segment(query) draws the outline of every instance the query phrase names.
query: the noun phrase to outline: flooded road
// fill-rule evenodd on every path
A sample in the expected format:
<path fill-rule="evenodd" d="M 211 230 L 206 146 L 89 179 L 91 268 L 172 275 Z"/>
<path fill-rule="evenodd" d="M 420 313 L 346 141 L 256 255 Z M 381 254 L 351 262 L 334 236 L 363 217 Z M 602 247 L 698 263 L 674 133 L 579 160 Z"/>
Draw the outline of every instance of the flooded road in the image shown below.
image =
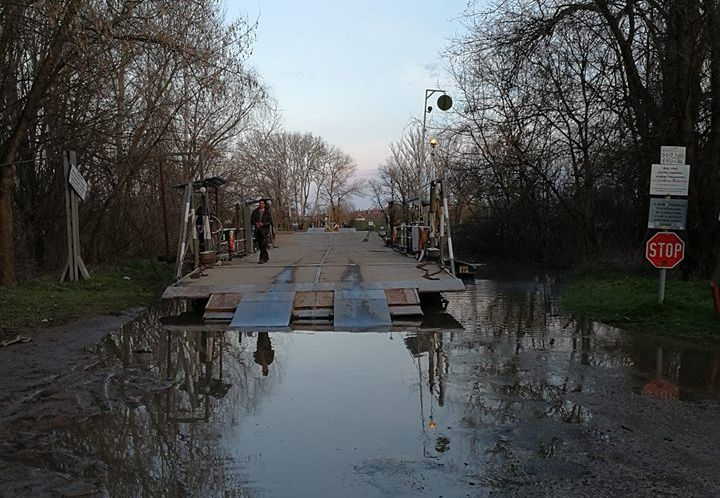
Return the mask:
<path fill-rule="evenodd" d="M 311 332 L 244 334 L 183 328 L 178 323 L 192 323 L 183 303 L 160 305 L 87 349 L 69 369 L 2 394 L 0 456 L 0 496 L 27 496 L 410 497 L 521 496 L 719 496 L 720 487 L 720 351 L 712 347 L 662 341 L 586 321 L 576 321 L 558 309 L 553 280 L 524 278 L 478 280 L 463 293 L 447 295 L 449 318 L 438 332 L 345 333 Z"/>

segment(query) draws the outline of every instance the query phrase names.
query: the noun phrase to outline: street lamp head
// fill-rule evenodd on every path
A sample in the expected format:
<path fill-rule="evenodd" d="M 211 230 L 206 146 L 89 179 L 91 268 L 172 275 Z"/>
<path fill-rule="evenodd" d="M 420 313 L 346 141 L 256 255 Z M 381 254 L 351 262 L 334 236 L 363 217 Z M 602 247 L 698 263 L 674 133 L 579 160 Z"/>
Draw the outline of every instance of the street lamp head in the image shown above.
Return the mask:
<path fill-rule="evenodd" d="M 437 145 L 438 144 L 438 140 L 437 139 L 433 137 L 434 138 L 430 138 L 429 142 L 430 146 L 434 149 Z"/>
<path fill-rule="evenodd" d="M 444 111 L 445 111 L 449 110 L 452 106 L 452 100 L 450 96 L 446 95 L 443 95 L 438 98 L 437 104 L 440 109 Z"/>

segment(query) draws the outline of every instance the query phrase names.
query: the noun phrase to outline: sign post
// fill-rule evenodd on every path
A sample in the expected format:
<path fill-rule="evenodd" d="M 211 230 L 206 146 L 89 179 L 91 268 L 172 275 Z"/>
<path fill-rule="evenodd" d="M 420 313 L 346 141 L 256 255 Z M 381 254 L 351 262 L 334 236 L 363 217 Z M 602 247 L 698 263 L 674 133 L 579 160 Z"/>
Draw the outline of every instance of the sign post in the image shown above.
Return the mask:
<path fill-rule="evenodd" d="M 64 151 L 63 160 L 65 184 L 67 231 L 67 246 L 68 254 L 67 261 L 61 277 L 60 282 L 67 280 L 76 281 L 82 278 L 89 280 L 90 276 L 81 258 L 80 249 L 78 206 L 79 200 L 84 200 L 87 190 L 87 183 L 76 167 L 76 151 Z"/>
<path fill-rule="evenodd" d="M 664 196 L 651 198 L 648 219 L 648 228 L 666 230 L 684 230 L 686 223 L 688 199 L 674 199 L 670 196 L 687 197 L 689 184 L 690 166 L 685 164 L 686 156 L 686 148 L 677 146 L 662 146 L 660 154 L 660 164 L 653 164 L 651 169 L 650 196 Z M 685 242 L 674 232 L 663 231 L 652 236 L 646 244 L 646 257 L 656 268 L 660 269 L 658 293 L 658 303 L 663 304 L 665 293 L 666 271 L 673 268 L 684 259 Z"/>
<path fill-rule="evenodd" d="M 674 232 L 658 232 L 650 238 L 646 244 L 645 256 L 656 268 L 660 269 L 660 277 L 658 301 L 661 305 L 664 301 L 666 270 L 674 268 L 684 259 L 685 245 L 684 241 Z"/>
<path fill-rule="evenodd" d="M 666 276 L 667 270 L 663 267 L 659 272 L 658 295 L 658 304 L 664 304 L 665 293 L 666 281 Z"/>

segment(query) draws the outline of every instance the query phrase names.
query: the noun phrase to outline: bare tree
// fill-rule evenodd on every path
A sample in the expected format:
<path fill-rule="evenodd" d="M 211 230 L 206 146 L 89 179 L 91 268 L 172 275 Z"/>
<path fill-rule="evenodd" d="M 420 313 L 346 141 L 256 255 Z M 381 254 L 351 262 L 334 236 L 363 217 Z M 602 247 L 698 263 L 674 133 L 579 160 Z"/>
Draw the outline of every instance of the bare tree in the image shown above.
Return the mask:
<path fill-rule="evenodd" d="M 331 146 L 323 139 L 308 133 L 276 131 L 265 134 L 257 132 L 250 135 L 236 152 L 239 168 L 238 173 L 246 178 L 251 192 L 272 197 L 274 202 L 276 223 L 285 228 L 292 223 L 302 226 L 317 214 L 326 203 L 328 214 L 334 222 L 339 219 L 336 215 L 339 206 L 362 192 L 364 182 L 353 177 L 357 168 L 355 162 L 346 154 Z"/>
<path fill-rule="evenodd" d="M 3 7 L 4 21 L 0 41 L 3 57 L 4 75 L 3 80 L 3 128 L 10 132 L 0 145 L 0 286 L 11 286 L 16 283 L 15 270 L 12 197 L 15 182 L 16 160 L 21 146 L 44 98 L 53 77 L 64 68 L 63 54 L 68 50 L 66 45 L 81 4 L 80 0 L 72 0 L 66 3 L 60 2 L 47 2 L 47 23 L 54 27 L 45 41 L 28 85 L 23 85 L 21 90 L 26 90 L 21 96 L 18 86 L 23 56 L 23 26 L 21 20 L 28 19 L 32 10 L 22 4 L 6 3 Z"/>
<path fill-rule="evenodd" d="M 562 252 L 571 259 L 594 259 L 598 251 L 640 244 L 644 232 L 650 164 L 657 161 L 660 145 L 685 145 L 688 149 L 688 162 L 693 164 L 688 234 L 697 256 L 689 265 L 704 274 L 713 266 L 720 239 L 716 218 L 720 203 L 715 195 L 720 179 L 717 162 L 712 155 L 720 146 L 716 114 L 711 111 L 718 101 L 718 71 L 707 70 L 716 67 L 718 39 L 716 26 L 718 2 L 636 1 L 593 0 L 568 2 L 536 0 L 502 1 L 483 12 L 471 5 L 466 14 L 467 33 L 449 49 L 456 80 L 462 92 L 455 131 L 466 139 L 464 160 L 456 162 L 453 173 L 460 178 L 472 178 L 477 188 L 472 195 L 492 220 L 486 227 L 523 249 L 529 236 L 544 243 L 541 253 L 558 259 Z"/>
<path fill-rule="evenodd" d="M 322 172 L 324 179 L 323 186 L 328 205 L 328 215 L 330 220 L 335 223 L 341 225 L 343 221 L 342 217 L 343 207 L 348 205 L 352 198 L 363 193 L 365 186 L 364 180 L 353 177 L 357 169 L 357 165 L 351 157 L 336 149 L 331 151 L 327 160 L 324 165 Z"/>
<path fill-rule="evenodd" d="M 2 3 L 0 45 L 3 49 L 0 124 L 5 132 L 0 147 L 2 159 L 0 193 L 0 286 L 15 283 L 15 245 L 19 244 L 24 264 L 56 265 L 62 257 L 59 244 L 46 245 L 45 241 L 63 239 L 61 197 L 63 179 L 61 152 L 69 148 L 78 150 L 79 167 L 90 183 L 89 195 L 81 208 L 81 215 L 89 229 L 83 234 L 85 250 L 94 260 L 114 255 L 143 254 L 157 247 L 157 231 L 147 229 L 159 207 L 158 183 L 182 182 L 227 164 L 233 140 L 257 125 L 257 115 L 268 111 L 268 96 L 253 73 L 243 69 L 253 38 L 254 26 L 243 19 L 227 26 L 216 3 L 169 0 L 164 2 L 70 1 L 45 1 L 32 6 Z M 174 164 L 170 159 L 179 151 L 194 159 L 184 161 L 182 169 L 162 170 Z"/>

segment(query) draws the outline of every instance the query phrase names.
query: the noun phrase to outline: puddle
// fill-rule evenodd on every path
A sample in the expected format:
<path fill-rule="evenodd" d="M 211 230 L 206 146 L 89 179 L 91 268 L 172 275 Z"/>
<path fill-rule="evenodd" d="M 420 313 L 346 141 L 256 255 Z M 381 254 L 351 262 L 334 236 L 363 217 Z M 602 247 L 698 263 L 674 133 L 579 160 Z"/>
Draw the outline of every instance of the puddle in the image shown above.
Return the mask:
<path fill-rule="evenodd" d="M 631 484 L 634 496 L 654 496 L 660 493 L 713 496 L 720 492 L 719 460 L 720 351 L 655 341 L 592 322 L 571 320 L 558 309 L 552 280 L 543 278 L 528 280 L 479 280 L 465 292 L 448 296 L 448 311 L 458 322 L 426 317 L 425 322 L 448 326 L 437 332 L 342 333 L 338 332 L 244 333 L 213 330 L 189 314 L 161 322 L 162 311 L 153 310 L 103 340 L 93 353 L 97 359 L 55 394 L 58 403 L 44 406 L 59 414 L 48 419 L 36 413 L 8 422 L 0 452 L 1 494 L 52 496 L 58 491 L 93 496 L 199 496 L 238 497 L 273 496 L 414 497 L 501 496 L 624 495 Z M 178 304 L 172 313 L 186 311 Z"/>

